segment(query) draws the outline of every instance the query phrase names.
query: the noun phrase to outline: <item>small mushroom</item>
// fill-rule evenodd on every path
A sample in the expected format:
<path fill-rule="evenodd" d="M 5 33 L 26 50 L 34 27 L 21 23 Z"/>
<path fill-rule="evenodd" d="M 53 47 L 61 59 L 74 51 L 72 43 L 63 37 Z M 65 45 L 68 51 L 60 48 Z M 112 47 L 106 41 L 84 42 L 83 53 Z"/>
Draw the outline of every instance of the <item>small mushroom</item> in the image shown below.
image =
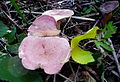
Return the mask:
<path fill-rule="evenodd" d="M 57 37 L 43 37 L 33 36 L 29 36 L 25 38 L 22 42 L 19 48 L 19 57 L 23 59 L 22 60 L 23 66 L 27 69 L 34 70 L 38 68 L 43 68 L 46 73 L 49 74 L 54 74 L 59 72 L 64 64 L 62 64 L 63 61 L 70 58 L 70 51 L 71 47 L 70 49 L 69 43 L 65 38 L 61 38 L 56 36 Z"/>
<path fill-rule="evenodd" d="M 45 15 L 41 15 L 43 16 L 39 16 L 38 19 L 37 17 L 33 23 L 28 29 L 29 34 L 27 35 L 31 35 L 44 36 L 49 36 L 58 35 L 60 32 L 60 30 L 57 30 L 57 23 L 53 17 Z"/>
<path fill-rule="evenodd" d="M 112 16 L 112 11 L 118 7 L 119 6 L 119 2 L 117 1 L 110 1 L 106 2 L 102 5 L 100 6 L 100 10 L 103 16 L 102 20 L 101 21 L 103 25 L 107 24 L 107 23 L 110 19 Z"/>
<path fill-rule="evenodd" d="M 58 21 L 64 18 L 67 18 L 73 15 L 75 13 L 71 10 L 67 9 L 56 9 L 52 10 L 49 10 L 43 13 L 42 15 L 48 15 L 53 17 L 53 19 L 54 17 L 56 21 Z"/>
<path fill-rule="evenodd" d="M 101 4 L 100 9 L 103 14 L 112 12 L 112 11 L 118 7 L 119 6 L 119 2 L 117 1 L 107 1 L 109 2 L 105 2 L 102 6 Z"/>

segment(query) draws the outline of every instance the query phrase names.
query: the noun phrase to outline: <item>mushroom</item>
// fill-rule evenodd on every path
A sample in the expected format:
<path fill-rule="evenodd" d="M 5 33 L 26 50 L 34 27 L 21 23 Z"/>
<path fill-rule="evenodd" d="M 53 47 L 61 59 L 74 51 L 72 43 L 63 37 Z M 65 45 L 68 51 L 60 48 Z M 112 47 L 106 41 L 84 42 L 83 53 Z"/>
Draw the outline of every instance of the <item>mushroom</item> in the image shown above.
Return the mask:
<path fill-rule="evenodd" d="M 67 9 L 55 9 L 53 10 L 49 10 L 44 12 L 42 15 L 48 15 L 53 17 L 57 22 L 57 29 L 60 29 L 60 25 L 61 21 L 59 20 L 70 17 L 75 13 L 71 10 Z"/>
<path fill-rule="evenodd" d="M 19 48 L 19 56 L 22 60 L 22 63 L 25 68 L 30 70 L 34 70 L 39 68 L 43 68 L 46 73 L 49 74 L 54 74 L 59 72 L 65 63 L 69 60 L 70 56 L 70 53 L 71 49 L 68 40 L 62 37 L 58 36 L 58 35 L 60 32 L 61 31 L 57 29 L 57 21 L 60 20 L 61 18 L 59 20 L 57 15 L 56 15 L 57 17 L 53 16 L 43 15 L 35 19 L 35 20 L 32 25 L 28 28 L 28 35 L 22 42 Z M 62 19 L 63 18 L 63 14 L 61 14 Z M 61 10 L 60 10 L 61 12 L 63 11 Z M 57 20 L 55 19 L 56 17 L 57 19 Z M 67 11 L 69 11 L 68 9 Z M 67 15 L 66 17 L 68 17 Z"/>
<path fill-rule="evenodd" d="M 103 15 L 104 15 L 102 21 L 103 25 L 105 25 L 111 17 L 112 15 L 112 11 L 118 7 L 119 6 L 119 2 L 117 1 L 109 1 L 107 2 L 106 2 L 102 5 L 100 6 L 100 10 Z"/>
<path fill-rule="evenodd" d="M 102 5 L 100 6 L 100 10 L 102 13 L 103 14 L 110 13 L 111 12 L 119 6 L 119 2 L 117 1 L 110 1 L 106 2 Z"/>
<path fill-rule="evenodd" d="M 57 21 L 58 21 L 64 18 L 67 18 L 73 15 L 75 13 L 71 10 L 67 9 L 56 9 L 52 10 L 49 10 L 43 13 L 42 15 L 47 15 L 51 16 Z"/>
<path fill-rule="evenodd" d="M 28 28 L 28 35 L 32 35 L 43 36 L 49 36 L 58 35 L 60 32 L 61 31 L 56 28 L 57 23 L 53 17 L 46 15 L 41 15 L 43 16 L 38 16 L 40 17 L 36 18 L 32 25 Z"/>
<path fill-rule="evenodd" d="M 25 68 L 32 70 L 34 70 L 38 68 L 43 68 L 46 73 L 49 74 L 53 74 L 58 73 L 64 64 L 62 62 L 65 60 L 70 58 L 70 48 L 69 43 L 65 38 L 61 38 L 57 36 L 55 37 L 43 37 L 33 36 L 29 36 L 25 38 L 22 42 L 19 48 L 19 57 L 22 58 L 22 63 Z"/>

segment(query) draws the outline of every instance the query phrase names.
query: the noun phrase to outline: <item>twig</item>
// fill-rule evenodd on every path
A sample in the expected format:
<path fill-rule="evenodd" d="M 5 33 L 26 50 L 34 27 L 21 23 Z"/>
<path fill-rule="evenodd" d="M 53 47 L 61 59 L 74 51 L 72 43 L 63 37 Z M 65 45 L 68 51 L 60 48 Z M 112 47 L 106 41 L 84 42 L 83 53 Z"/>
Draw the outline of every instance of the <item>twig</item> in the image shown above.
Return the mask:
<path fill-rule="evenodd" d="M 92 5 L 96 4 L 96 2 L 91 2 L 89 3 L 81 4 L 81 6 L 85 6 Z M 98 0 L 97 3 L 99 2 Z"/>
<path fill-rule="evenodd" d="M 54 74 L 54 77 L 53 82 L 56 82 L 56 74 Z"/>
<path fill-rule="evenodd" d="M 112 43 L 111 39 L 110 38 L 108 39 L 111 44 L 110 47 L 114 50 L 112 51 L 113 55 L 113 56 L 115 60 L 119 74 L 120 76 L 120 64 L 117 58 L 115 50 Z"/>
<path fill-rule="evenodd" d="M 75 75 L 74 82 L 76 82 L 77 76 L 78 78 L 78 74 L 80 67 L 79 65 L 78 67 Z"/>
<path fill-rule="evenodd" d="M 6 9 L 8 13 L 10 17 L 11 15 L 9 11 L 8 6 L 6 4 L 5 0 L 3 0 L 3 3 L 6 8 Z"/>
<path fill-rule="evenodd" d="M 74 25 L 67 28 L 65 29 L 67 30 L 79 25 L 84 25 L 88 23 L 86 22 L 81 22 L 83 23 L 72 24 Z"/>
<path fill-rule="evenodd" d="M 75 24 L 67 28 L 66 29 L 66 30 L 70 29 L 80 24 Z"/>
<path fill-rule="evenodd" d="M 66 27 L 70 21 L 71 19 L 71 17 L 70 17 L 65 25 L 64 25 L 62 33 L 64 33 Z"/>
<path fill-rule="evenodd" d="M 114 23 L 112 24 L 115 25 L 120 24 L 120 21 L 118 21 Z"/>
<path fill-rule="evenodd" d="M 112 70 L 111 72 L 119 78 L 120 78 L 120 76 L 116 71 Z"/>
<path fill-rule="evenodd" d="M 83 17 L 77 16 L 71 16 L 71 18 L 82 20 L 91 21 L 95 21 L 95 19 Z M 27 11 L 22 11 L 25 13 L 30 13 L 39 15 L 43 13 L 44 12 L 37 12 L 31 11 L 33 12 Z M 17 12 L 15 11 L 9 11 L 12 12 Z"/>
<path fill-rule="evenodd" d="M 99 13 L 91 13 L 93 14 L 89 14 L 82 16 L 85 17 L 89 17 L 97 15 L 99 15 Z"/>
<path fill-rule="evenodd" d="M 0 41 L 0 44 L 5 50 L 8 54 L 10 57 L 11 55 L 7 49 L 6 50 L 6 46 L 5 48 L 4 46 Z"/>
<path fill-rule="evenodd" d="M 59 73 L 58 74 L 58 75 L 66 79 L 66 80 L 70 80 L 68 81 L 73 82 L 72 80 L 63 75 Z"/>
<path fill-rule="evenodd" d="M 119 58 L 120 57 L 119 53 L 120 55 L 120 47 L 117 53 L 117 57 Z"/>
<path fill-rule="evenodd" d="M 2 11 L 8 18 L 13 24 L 26 34 L 28 34 L 22 30 L 24 29 L 18 25 L 6 12 L 0 8 Z"/>
<path fill-rule="evenodd" d="M 70 17 L 72 18 L 82 20 L 91 21 L 95 21 L 95 19 L 83 17 L 75 16 Z"/>
<path fill-rule="evenodd" d="M 69 61 L 69 65 L 71 70 L 73 74 L 74 75 L 75 75 L 75 71 L 74 71 L 72 66 L 70 62 Z"/>
<path fill-rule="evenodd" d="M 89 43 L 93 43 L 94 41 L 95 40 L 91 40 L 87 42 L 83 45 L 84 49 Z"/>
<path fill-rule="evenodd" d="M 45 80 L 45 82 L 49 82 L 48 81 L 50 77 L 50 76 L 49 74 Z"/>
<path fill-rule="evenodd" d="M 16 26 L 20 29 L 23 30 L 20 26 L 19 28 L 19 25 L 15 22 L 14 21 L 4 10 L 2 10 L 4 14 L 8 17 L 8 19 L 12 21 L 15 25 Z M 0 7 L 0 9 L 1 9 L 1 8 Z"/>
<path fill-rule="evenodd" d="M 87 71 L 94 75 L 97 80 L 99 80 L 99 76 L 97 74 L 93 69 L 92 71 L 92 68 L 87 66 L 83 66 Z"/>
<path fill-rule="evenodd" d="M 103 16 L 100 16 L 93 26 L 94 27 L 99 23 L 102 17 Z"/>

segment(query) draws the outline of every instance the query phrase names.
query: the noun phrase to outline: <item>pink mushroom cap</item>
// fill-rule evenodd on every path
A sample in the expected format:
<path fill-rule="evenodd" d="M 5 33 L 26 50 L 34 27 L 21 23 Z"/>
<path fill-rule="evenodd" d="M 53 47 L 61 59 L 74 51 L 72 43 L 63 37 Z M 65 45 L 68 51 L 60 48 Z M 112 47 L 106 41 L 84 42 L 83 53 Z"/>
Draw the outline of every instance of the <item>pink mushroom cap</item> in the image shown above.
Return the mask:
<path fill-rule="evenodd" d="M 56 9 L 52 10 L 49 10 L 44 12 L 42 15 L 48 15 L 53 17 L 56 21 L 66 18 L 70 17 L 75 13 L 71 10 L 67 9 Z"/>
<path fill-rule="evenodd" d="M 28 28 L 28 35 L 33 35 L 42 36 L 46 36 L 50 35 L 50 36 L 54 35 L 58 35 L 60 32 L 60 30 L 57 30 L 57 23 L 53 17 L 46 15 L 41 15 L 43 16 L 38 16 L 40 17 L 36 18 L 32 25 Z"/>
<path fill-rule="evenodd" d="M 70 57 L 70 53 L 71 47 L 70 49 L 69 43 L 65 38 L 61 38 L 56 36 L 57 37 L 43 37 L 33 36 L 29 36 L 25 38 L 22 42 L 19 48 L 19 56 L 22 60 L 22 62 L 23 66 L 27 69 L 34 70 L 38 68 L 43 68 L 46 73 L 49 74 L 53 74 L 58 73 L 61 69 L 62 68 L 65 62 L 64 61 L 68 60 Z M 63 61 L 64 63 L 62 63 Z"/>

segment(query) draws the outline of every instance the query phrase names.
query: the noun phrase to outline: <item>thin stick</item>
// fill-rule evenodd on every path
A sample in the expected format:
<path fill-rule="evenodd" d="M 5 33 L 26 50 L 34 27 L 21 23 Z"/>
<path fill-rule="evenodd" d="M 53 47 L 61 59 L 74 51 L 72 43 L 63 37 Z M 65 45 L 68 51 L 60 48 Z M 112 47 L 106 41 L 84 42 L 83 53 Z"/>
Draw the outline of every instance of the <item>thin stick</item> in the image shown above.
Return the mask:
<path fill-rule="evenodd" d="M 99 15 L 99 13 L 91 13 L 93 14 L 89 14 L 82 16 L 85 17 L 89 17 L 97 15 Z"/>
<path fill-rule="evenodd" d="M 56 74 L 54 74 L 54 77 L 53 82 L 56 82 Z"/>
<path fill-rule="evenodd" d="M 116 53 L 111 40 L 110 38 L 108 39 L 111 44 L 110 47 L 114 50 L 112 51 L 113 55 L 114 58 L 118 69 L 119 74 L 120 76 L 120 64 L 116 55 Z"/>
<path fill-rule="evenodd" d="M 72 66 L 70 62 L 69 61 L 69 65 L 71 70 L 73 74 L 74 75 L 75 75 L 75 71 L 74 71 Z"/>
<path fill-rule="evenodd" d="M 100 21 L 102 17 L 101 15 L 95 23 L 93 27 L 95 27 Z"/>
<path fill-rule="evenodd" d="M 83 17 L 75 16 L 70 17 L 72 18 L 82 20 L 91 21 L 95 21 L 95 19 Z"/>
<path fill-rule="evenodd" d="M 0 42 L 0 44 L 5 50 L 8 54 L 10 57 L 11 55 L 4 45 Z"/>
<path fill-rule="evenodd" d="M 87 23 L 88 22 L 81 22 L 83 23 L 72 24 L 74 25 L 67 28 L 65 29 L 67 30 L 73 28 L 78 25 L 83 25 Z"/>
<path fill-rule="evenodd" d="M 120 47 L 117 53 L 117 57 L 120 57 L 119 53 L 120 55 Z"/>
<path fill-rule="evenodd" d="M 6 12 L 2 10 L 4 14 L 8 17 L 8 19 L 12 21 L 15 25 L 16 26 L 20 29 L 23 30 L 20 26 L 19 28 L 19 25 L 15 22 L 14 21 Z M 0 9 L 1 9 L 1 8 L 0 7 Z"/>
<path fill-rule="evenodd" d="M 95 21 L 95 19 L 85 17 L 75 16 L 71 16 L 71 18 L 82 20 L 91 21 Z M 28 11 L 24 11 L 24 13 L 27 13 L 38 14 L 38 15 L 44 13 L 42 12 L 37 12 L 31 11 L 33 12 Z M 12 12 L 17 12 L 15 11 L 9 11 Z"/>
<path fill-rule="evenodd" d="M 66 79 L 66 80 L 70 80 L 68 81 L 73 82 L 72 80 L 63 75 L 59 73 L 58 74 L 58 75 Z"/>
<path fill-rule="evenodd" d="M 75 75 L 74 82 L 76 82 L 77 76 L 78 78 L 78 74 L 80 67 L 79 65 L 78 67 Z"/>
<path fill-rule="evenodd" d="M 9 11 L 8 6 L 6 4 L 5 0 L 3 0 L 4 6 L 5 6 L 7 11 L 9 15 L 10 17 L 11 15 Z"/>
<path fill-rule="evenodd" d="M 28 34 L 24 31 L 23 30 L 23 28 L 18 25 L 6 12 L 0 8 L 5 15 L 7 16 L 9 20 L 11 20 L 12 23 L 14 23 L 14 25 L 20 29 L 22 31 L 26 34 Z"/>
<path fill-rule="evenodd" d="M 62 33 L 64 33 L 66 27 L 70 21 L 71 19 L 71 17 L 70 17 L 65 25 L 64 25 Z"/>
<path fill-rule="evenodd" d="M 51 76 L 49 74 L 45 80 L 45 82 L 49 82 L 48 81 Z"/>

